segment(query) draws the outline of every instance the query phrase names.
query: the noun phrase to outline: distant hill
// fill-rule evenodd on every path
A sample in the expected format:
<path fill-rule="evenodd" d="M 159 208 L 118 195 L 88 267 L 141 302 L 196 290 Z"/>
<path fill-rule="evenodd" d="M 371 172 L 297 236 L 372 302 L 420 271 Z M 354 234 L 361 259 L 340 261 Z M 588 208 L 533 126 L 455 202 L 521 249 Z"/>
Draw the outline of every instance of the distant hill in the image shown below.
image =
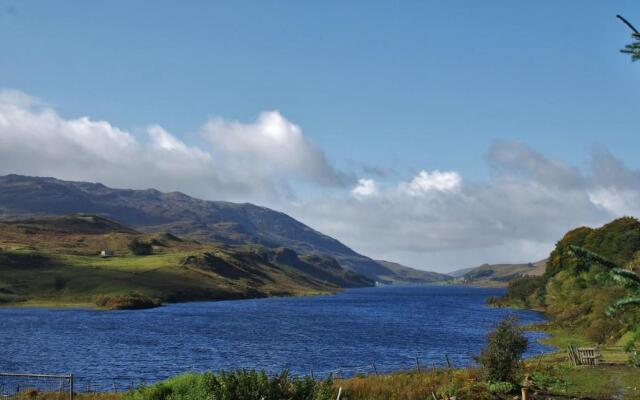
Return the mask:
<path fill-rule="evenodd" d="M 466 268 L 455 270 L 451 272 L 449 272 L 446 274 L 455 278 L 459 278 L 463 276 L 468 272 L 469 272 L 475 268 L 477 267 L 469 267 L 467 268 Z"/>
<path fill-rule="evenodd" d="M 387 276 L 383 275 L 378 276 L 380 281 L 416 283 L 435 282 L 450 280 L 452 277 L 448 275 L 429 271 L 420 270 L 402 265 L 397 263 L 381 260 L 376 260 L 376 262 L 382 265 L 394 273 Z"/>
<path fill-rule="evenodd" d="M 490 284 L 505 285 L 513 279 L 523 276 L 540 276 L 544 274 L 547 261 L 546 259 L 533 263 L 509 264 L 484 264 L 477 267 L 464 269 L 453 272 L 449 274 L 467 283 L 484 284 Z"/>
<path fill-rule="evenodd" d="M 182 239 L 170 233 L 141 233 L 103 217 L 83 214 L 69 216 L 36 218 L 0 222 L 0 304 L 67 305 L 95 305 L 116 308 L 140 308 L 165 302 L 245 298 L 281 295 L 298 295 L 336 292 L 344 287 L 372 286 L 373 282 L 362 275 L 343 269 L 335 259 L 327 256 L 298 254 L 294 250 L 283 248 L 268 248 L 258 245 L 231 246 L 200 243 Z M 134 240 L 150 244 L 152 255 L 134 255 L 128 245 Z M 108 250 L 108 257 L 99 256 L 102 250 Z"/>
<path fill-rule="evenodd" d="M 63 181 L 53 178 L 31 177 L 16 175 L 0 176 L 0 219 L 11 219 L 38 216 L 88 213 L 108 218 L 143 232 L 165 231 L 181 237 L 186 237 L 204 242 L 232 245 L 256 244 L 269 248 L 287 247 L 301 254 L 317 254 L 334 258 L 345 268 L 375 280 L 392 278 L 396 281 L 402 281 L 401 268 L 391 269 L 367 257 L 357 253 L 340 242 L 309 227 L 283 213 L 251 204 L 200 200 L 178 192 L 163 193 L 153 189 L 143 190 L 115 189 L 96 183 Z M 412 271 L 405 271 L 405 276 L 412 276 Z"/>

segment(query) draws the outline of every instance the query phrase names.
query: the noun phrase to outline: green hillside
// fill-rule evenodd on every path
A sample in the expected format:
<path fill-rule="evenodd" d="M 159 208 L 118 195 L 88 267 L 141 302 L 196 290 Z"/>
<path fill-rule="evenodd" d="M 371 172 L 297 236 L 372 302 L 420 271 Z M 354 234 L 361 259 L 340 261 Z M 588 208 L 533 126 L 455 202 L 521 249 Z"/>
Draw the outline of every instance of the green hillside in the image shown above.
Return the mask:
<path fill-rule="evenodd" d="M 343 269 L 332 257 L 301 254 L 287 248 L 268 248 L 258 245 L 216 245 L 181 239 L 169 233 L 141 233 L 108 219 L 89 215 L 73 215 L 0 222 L 0 303 L 14 305 L 67 305 L 98 306 L 114 308 L 134 308 L 152 306 L 160 303 L 199 300 L 231 299 L 285 295 L 304 295 L 335 292 L 344 287 L 372 286 L 373 282 L 362 276 Z M 149 255 L 134 255 L 129 247 L 133 240 L 148 244 L 153 252 Z M 112 257 L 100 257 L 101 250 L 107 250 Z"/>
<path fill-rule="evenodd" d="M 640 223 L 636 218 L 625 217 L 613 221 L 599 228 L 580 227 L 568 232 L 556 245 L 550 256 L 543 276 L 519 278 L 510 283 L 506 303 L 517 304 L 545 311 L 556 324 L 573 331 L 578 331 L 591 340 L 598 342 L 612 342 L 636 328 L 640 322 L 640 311 L 632 309 L 609 317 L 606 312 L 609 306 L 617 300 L 632 293 L 629 288 L 619 284 L 611 273 L 614 263 L 629 270 L 638 271 L 640 266 Z M 576 248 L 586 250 L 609 261 L 599 262 L 594 259 L 587 259 L 576 254 Z"/>
<path fill-rule="evenodd" d="M 116 189 L 97 183 L 65 181 L 53 178 L 8 175 L 0 177 L 0 220 L 31 217 L 58 216 L 79 213 L 87 213 L 104 216 L 144 232 L 166 231 L 178 236 L 191 238 L 203 242 L 236 246 L 249 244 L 273 248 L 287 247 L 299 253 L 333 257 L 345 268 L 374 280 L 390 279 L 397 282 L 402 280 L 403 275 L 415 277 L 411 269 L 406 270 L 401 266 L 391 269 L 380 263 L 354 251 L 339 241 L 313 229 L 284 213 L 251 204 L 200 200 L 178 192 L 165 193 L 152 189 L 142 190 Z"/>

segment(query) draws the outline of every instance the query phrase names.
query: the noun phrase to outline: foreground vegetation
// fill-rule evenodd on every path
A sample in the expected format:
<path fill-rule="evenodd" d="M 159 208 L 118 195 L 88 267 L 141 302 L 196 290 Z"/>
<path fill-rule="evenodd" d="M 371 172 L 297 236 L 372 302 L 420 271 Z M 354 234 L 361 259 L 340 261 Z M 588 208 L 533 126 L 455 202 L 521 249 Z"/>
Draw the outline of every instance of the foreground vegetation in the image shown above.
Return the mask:
<path fill-rule="evenodd" d="M 338 391 L 334 386 L 331 380 L 317 381 L 309 377 L 292 377 L 286 371 L 274 376 L 269 376 L 265 373 L 252 370 L 238 370 L 231 372 L 223 372 L 218 374 L 210 373 L 197 374 L 193 373 L 177 376 L 147 387 L 143 387 L 124 396 L 122 400 L 163 400 L 196 399 L 226 400 L 249 399 L 316 400 L 335 400 Z"/>

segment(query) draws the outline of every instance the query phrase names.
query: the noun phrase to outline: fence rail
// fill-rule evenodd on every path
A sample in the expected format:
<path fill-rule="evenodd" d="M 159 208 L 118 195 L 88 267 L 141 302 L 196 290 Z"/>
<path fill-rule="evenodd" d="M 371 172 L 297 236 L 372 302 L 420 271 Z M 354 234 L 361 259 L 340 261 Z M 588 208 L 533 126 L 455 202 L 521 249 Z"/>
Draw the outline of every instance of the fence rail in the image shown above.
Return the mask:
<path fill-rule="evenodd" d="M 65 375 L 43 374 L 13 373 L 8 373 L 0 372 L 0 398 L 7 399 L 18 399 L 22 398 L 29 399 L 37 399 L 45 393 L 50 399 L 53 394 L 57 399 L 62 400 L 67 399 L 74 400 L 74 376 L 71 374 Z"/>

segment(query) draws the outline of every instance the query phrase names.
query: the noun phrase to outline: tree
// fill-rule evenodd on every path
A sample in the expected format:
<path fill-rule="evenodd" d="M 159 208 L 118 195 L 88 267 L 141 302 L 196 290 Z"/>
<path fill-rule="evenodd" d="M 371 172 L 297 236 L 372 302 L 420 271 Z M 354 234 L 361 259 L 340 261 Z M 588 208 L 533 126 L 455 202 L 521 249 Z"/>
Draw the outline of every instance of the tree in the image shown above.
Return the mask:
<path fill-rule="evenodd" d="M 628 21 L 623 17 L 617 14 L 617 18 L 619 19 L 626 25 L 631 29 L 634 42 L 630 44 L 625 46 L 626 47 L 620 51 L 626 54 L 630 54 L 632 58 L 632 61 L 640 60 L 640 32 Z"/>
<path fill-rule="evenodd" d="M 141 241 L 137 238 L 130 241 L 128 247 L 131 252 L 136 255 L 148 255 L 152 254 L 153 248 L 151 244 L 146 242 Z"/>
<path fill-rule="evenodd" d="M 508 316 L 497 325 L 494 331 L 488 334 L 486 347 L 475 360 L 485 369 L 489 382 L 508 382 L 516 385 L 520 379 L 521 363 L 521 359 L 528 346 L 528 339 L 523 335 L 522 330 L 517 323 L 517 318 L 513 316 Z"/>

